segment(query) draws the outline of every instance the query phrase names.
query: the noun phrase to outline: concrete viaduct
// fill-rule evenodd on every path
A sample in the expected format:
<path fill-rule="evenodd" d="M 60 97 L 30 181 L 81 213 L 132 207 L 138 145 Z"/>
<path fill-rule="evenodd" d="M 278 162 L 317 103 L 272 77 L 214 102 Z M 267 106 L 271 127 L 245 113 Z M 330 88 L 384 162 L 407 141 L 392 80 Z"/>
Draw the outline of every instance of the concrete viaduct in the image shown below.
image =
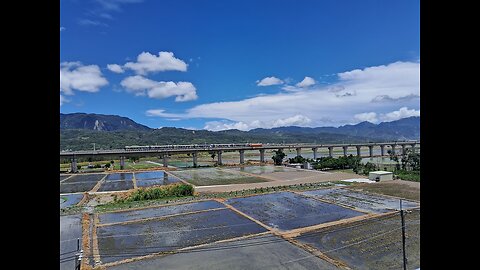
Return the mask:
<path fill-rule="evenodd" d="M 347 151 L 349 147 L 355 147 L 357 150 L 357 156 L 364 157 L 373 157 L 373 151 L 374 147 L 380 147 L 380 156 L 389 156 L 385 149 L 386 146 L 390 146 L 392 154 L 396 154 L 397 147 L 401 149 L 401 155 L 405 155 L 407 147 L 415 151 L 415 146 L 420 145 L 420 141 L 409 141 L 405 142 L 393 142 L 371 143 L 341 144 L 264 144 L 261 146 L 245 146 L 223 147 L 201 147 L 185 149 L 156 149 L 128 150 L 122 149 L 83 151 L 74 151 L 60 152 L 60 158 L 63 159 L 67 158 L 71 160 L 71 172 L 77 172 L 77 157 L 110 156 L 120 156 L 120 167 L 123 169 L 125 165 L 125 158 L 131 156 L 163 156 L 163 166 L 168 167 L 168 156 L 176 154 L 192 154 L 193 166 L 197 167 L 197 157 L 199 152 L 215 152 L 217 157 L 217 164 L 222 165 L 222 152 L 238 151 L 240 156 L 240 164 L 244 164 L 244 154 L 246 150 L 258 150 L 260 153 L 260 162 L 265 163 L 265 150 L 280 149 L 295 149 L 299 157 L 303 148 L 311 148 L 313 151 L 313 158 L 318 159 L 317 150 L 320 148 L 327 148 L 330 157 L 333 157 L 333 148 L 342 148 L 344 156 L 347 156 Z M 369 147 L 369 156 L 361 156 L 361 147 Z"/>

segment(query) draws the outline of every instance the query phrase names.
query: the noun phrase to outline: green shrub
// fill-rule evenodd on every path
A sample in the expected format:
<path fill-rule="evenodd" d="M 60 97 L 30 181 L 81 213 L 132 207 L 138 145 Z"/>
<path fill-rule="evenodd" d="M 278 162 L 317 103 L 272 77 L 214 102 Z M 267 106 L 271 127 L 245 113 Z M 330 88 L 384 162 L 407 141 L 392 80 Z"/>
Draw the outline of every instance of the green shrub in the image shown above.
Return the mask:
<path fill-rule="evenodd" d="M 164 198 L 169 197 L 177 197 L 192 196 L 194 192 L 194 189 L 192 185 L 182 184 L 172 184 L 174 185 L 169 185 L 161 187 L 144 188 L 140 188 L 133 192 L 126 200 L 129 201 L 137 201 L 152 200 Z"/>

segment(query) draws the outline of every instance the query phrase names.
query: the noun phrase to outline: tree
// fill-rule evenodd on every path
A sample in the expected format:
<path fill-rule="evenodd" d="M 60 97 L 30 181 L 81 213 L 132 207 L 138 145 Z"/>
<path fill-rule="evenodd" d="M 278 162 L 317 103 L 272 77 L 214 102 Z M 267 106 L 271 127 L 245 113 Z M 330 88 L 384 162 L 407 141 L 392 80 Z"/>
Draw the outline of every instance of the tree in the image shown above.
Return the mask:
<path fill-rule="evenodd" d="M 273 151 L 275 155 L 273 157 L 272 155 L 272 159 L 274 160 L 275 165 L 281 165 L 283 160 L 283 159 L 286 155 L 283 151 L 282 149 L 278 149 L 280 150 L 275 150 Z"/>
<path fill-rule="evenodd" d="M 215 159 L 216 155 L 217 154 L 213 151 L 210 151 L 209 153 L 212 159 Z"/>
<path fill-rule="evenodd" d="M 297 156 L 293 158 L 289 158 L 289 163 L 303 163 L 307 160 L 304 158 L 300 155 L 301 156 Z"/>
<path fill-rule="evenodd" d="M 110 168 L 111 164 L 112 163 L 106 163 L 105 165 L 105 169 L 106 167 L 107 169 Z"/>

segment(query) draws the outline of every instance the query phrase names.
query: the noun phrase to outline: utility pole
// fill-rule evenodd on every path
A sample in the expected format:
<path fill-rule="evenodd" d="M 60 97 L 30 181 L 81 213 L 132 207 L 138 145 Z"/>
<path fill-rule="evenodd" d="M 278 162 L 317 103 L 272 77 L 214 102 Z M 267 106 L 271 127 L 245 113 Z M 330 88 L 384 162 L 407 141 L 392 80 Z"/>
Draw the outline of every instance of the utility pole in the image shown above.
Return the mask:
<path fill-rule="evenodd" d="M 80 238 L 77 238 L 77 253 L 75 255 L 75 270 L 80 270 L 81 266 L 81 262 L 83 255 L 83 250 L 80 250 Z"/>
<path fill-rule="evenodd" d="M 407 268 L 407 263 L 405 243 L 405 228 L 404 213 L 402 207 L 402 199 L 400 199 L 400 209 L 402 228 L 402 236 L 403 254 L 403 269 L 406 270 Z"/>

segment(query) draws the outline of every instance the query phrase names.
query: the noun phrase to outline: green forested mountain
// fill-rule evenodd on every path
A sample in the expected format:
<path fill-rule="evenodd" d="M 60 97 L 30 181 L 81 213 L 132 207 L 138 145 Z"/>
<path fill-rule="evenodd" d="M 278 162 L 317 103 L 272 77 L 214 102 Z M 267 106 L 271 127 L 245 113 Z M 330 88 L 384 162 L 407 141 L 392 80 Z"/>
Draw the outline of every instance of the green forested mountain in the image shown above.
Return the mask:
<path fill-rule="evenodd" d="M 166 127 L 159 129 L 152 129 L 136 123 L 130 119 L 118 116 L 98 115 L 61 114 L 60 129 L 60 150 L 84 150 L 93 149 L 93 143 L 97 149 L 111 149 L 122 148 L 127 145 L 199 144 L 206 143 L 246 143 L 250 142 L 271 143 L 336 143 L 397 140 L 418 140 L 420 134 L 419 117 L 412 117 L 390 122 L 381 123 L 377 125 L 367 122 L 363 122 L 356 125 L 348 125 L 340 127 L 319 127 L 315 128 L 295 127 L 284 127 L 269 129 L 256 129 L 248 131 L 228 130 L 215 132 L 204 130 L 189 130 L 180 128 Z M 90 123 L 98 121 L 104 122 L 104 129 L 92 128 Z M 78 119 L 74 121 L 70 119 Z"/>
<path fill-rule="evenodd" d="M 60 117 L 60 129 L 81 129 L 92 130 L 105 131 L 128 130 L 151 130 L 149 127 L 139 124 L 128 118 L 115 115 L 92 114 L 80 113 L 62 114 L 61 112 Z"/>

